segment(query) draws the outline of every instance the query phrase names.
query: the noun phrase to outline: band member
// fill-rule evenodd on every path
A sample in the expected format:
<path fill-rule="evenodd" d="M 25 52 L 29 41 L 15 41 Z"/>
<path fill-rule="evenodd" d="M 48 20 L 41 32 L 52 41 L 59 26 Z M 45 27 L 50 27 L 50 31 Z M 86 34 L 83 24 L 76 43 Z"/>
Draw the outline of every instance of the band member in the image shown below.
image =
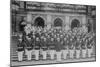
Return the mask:
<path fill-rule="evenodd" d="M 93 50 L 93 44 L 92 46 L 93 41 L 92 38 L 89 38 L 87 46 L 88 49 L 87 50 L 89 59 L 91 57 Z"/>
<path fill-rule="evenodd" d="M 28 36 L 26 36 L 26 48 L 25 46 L 26 50 L 27 60 L 31 60 L 32 56 L 33 47 L 31 38 Z"/>
<path fill-rule="evenodd" d="M 39 37 L 36 37 L 35 46 L 35 52 L 34 50 L 35 54 L 35 60 L 39 60 L 39 55 L 40 45 L 40 41 Z"/>
<path fill-rule="evenodd" d="M 75 48 L 74 50 L 74 45 L 71 37 L 69 47 L 69 52 L 70 58 L 74 58 L 74 52 Z"/>
<path fill-rule="evenodd" d="M 51 38 L 50 42 L 49 43 L 49 52 L 50 58 L 52 61 L 55 57 L 54 58 L 55 54 L 55 49 L 54 38 Z"/>
<path fill-rule="evenodd" d="M 44 60 L 47 59 L 47 48 L 48 50 L 47 45 L 46 38 L 44 36 L 42 46 L 43 51 L 42 52 L 43 58 Z"/>
<path fill-rule="evenodd" d="M 34 32 L 32 38 L 31 36 L 33 48 L 32 53 L 32 55 L 34 55 L 35 49 L 35 35 Z"/>
<path fill-rule="evenodd" d="M 23 59 L 24 47 L 24 43 L 22 39 L 22 34 L 20 34 L 19 37 L 17 47 L 18 47 L 17 51 L 18 57 L 18 61 L 22 61 Z"/>
<path fill-rule="evenodd" d="M 60 38 L 57 38 L 56 44 L 55 45 L 56 53 L 57 61 L 61 61 L 61 57 L 62 51 L 61 53 L 62 46 L 62 42 L 61 44 Z"/>
<path fill-rule="evenodd" d="M 50 55 L 50 41 L 51 39 L 48 33 L 48 31 L 45 36 L 46 37 L 46 41 L 47 51 L 47 55 Z"/>
<path fill-rule="evenodd" d="M 81 51 L 80 50 L 81 40 L 77 39 L 76 43 L 75 44 L 76 54 L 76 58 L 80 58 L 80 53 Z"/>
<path fill-rule="evenodd" d="M 66 37 L 65 36 L 63 43 L 63 47 L 62 51 L 63 59 L 66 59 L 68 54 L 68 43 L 69 43 Z"/>
<path fill-rule="evenodd" d="M 86 45 L 88 41 L 87 42 L 87 38 L 86 40 L 84 39 L 83 38 L 81 46 L 82 52 L 82 58 L 86 58 L 87 49 Z"/>

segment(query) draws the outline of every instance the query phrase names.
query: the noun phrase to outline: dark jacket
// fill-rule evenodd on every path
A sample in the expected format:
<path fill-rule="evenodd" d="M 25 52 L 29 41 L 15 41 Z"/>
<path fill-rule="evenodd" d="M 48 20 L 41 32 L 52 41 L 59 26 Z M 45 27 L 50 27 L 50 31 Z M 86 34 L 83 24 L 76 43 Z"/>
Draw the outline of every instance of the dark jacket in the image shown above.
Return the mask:
<path fill-rule="evenodd" d="M 24 46 L 25 46 L 23 41 L 20 42 L 19 40 L 17 46 L 17 51 L 24 51 Z"/>
<path fill-rule="evenodd" d="M 40 40 L 38 41 L 35 40 L 35 49 L 40 49 L 41 48 L 41 44 Z"/>
<path fill-rule="evenodd" d="M 71 49 L 73 49 L 74 48 L 73 43 L 70 39 L 69 41 L 68 48 Z"/>
<path fill-rule="evenodd" d="M 51 41 L 51 38 L 48 41 L 47 43 L 48 43 L 48 48 L 54 50 L 55 49 L 55 44 L 54 41 Z M 49 43 L 48 43 L 49 42 Z"/>
<path fill-rule="evenodd" d="M 69 42 L 67 40 L 63 40 L 63 42 L 62 46 L 63 44 L 62 49 L 68 49 L 65 47 L 68 47 Z"/>
<path fill-rule="evenodd" d="M 62 48 L 63 44 L 61 44 L 61 41 L 56 41 L 55 43 L 55 47 L 56 51 L 58 51 L 62 50 L 63 46 Z"/>
<path fill-rule="evenodd" d="M 84 41 L 82 41 L 81 46 L 82 49 L 86 49 L 86 47 L 87 43 Z"/>
<path fill-rule="evenodd" d="M 25 44 L 25 48 L 28 50 L 32 50 L 33 48 L 32 41 L 31 40 L 27 40 L 26 38 Z"/>
<path fill-rule="evenodd" d="M 87 47 L 89 49 L 91 49 L 92 45 L 91 42 L 92 44 L 91 39 L 89 42 L 88 40 Z"/>
<path fill-rule="evenodd" d="M 41 47 L 43 50 L 47 50 L 48 49 L 47 46 L 47 41 L 44 41 L 44 39 L 41 39 Z"/>
<path fill-rule="evenodd" d="M 75 44 L 75 49 L 79 50 L 80 48 L 81 43 L 78 41 L 76 41 Z"/>

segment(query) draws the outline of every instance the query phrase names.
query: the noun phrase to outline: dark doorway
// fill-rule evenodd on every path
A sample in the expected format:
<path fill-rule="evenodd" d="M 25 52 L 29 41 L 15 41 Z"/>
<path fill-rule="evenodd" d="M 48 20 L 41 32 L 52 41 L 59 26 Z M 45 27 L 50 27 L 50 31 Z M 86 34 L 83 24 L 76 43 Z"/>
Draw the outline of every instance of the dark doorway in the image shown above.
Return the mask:
<path fill-rule="evenodd" d="M 35 24 L 35 26 L 44 28 L 45 25 L 44 20 L 43 18 L 39 17 L 38 16 L 35 20 L 34 26 Z"/>
<path fill-rule="evenodd" d="M 74 27 L 79 27 L 80 25 L 80 24 L 79 20 L 75 19 L 73 21 L 72 19 L 71 25 L 71 29 L 76 28 Z"/>
<path fill-rule="evenodd" d="M 56 18 L 54 21 L 54 27 L 62 27 L 62 25 L 63 21 L 59 18 Z"/>

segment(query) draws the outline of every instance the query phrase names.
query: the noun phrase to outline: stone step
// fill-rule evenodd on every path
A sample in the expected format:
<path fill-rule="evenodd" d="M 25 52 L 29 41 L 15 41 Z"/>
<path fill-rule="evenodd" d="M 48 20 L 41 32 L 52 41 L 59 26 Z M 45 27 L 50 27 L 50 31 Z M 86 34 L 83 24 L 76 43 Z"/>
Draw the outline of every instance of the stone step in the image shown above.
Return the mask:
<path fill-rule="evenodd" d="M 11 55 L 11 61 L 18 61 L 18 56 L 17 55 L 13 55 L 12 57 Z M 26 61 L 27 60 L 27 56 L 24 55 L 23 57 L 23 61 Z M 35 60 L 35 56 L 33 54 L 32 59 L 33 60 Z M 42 60 L 42 56 L 40 54 L 39 59 L 40 60 Z M 47 56 L 47 59 L 50 59 L 50 56 Z M 92 57 L 95 57 L 95 55 L 92 55 Z"/>

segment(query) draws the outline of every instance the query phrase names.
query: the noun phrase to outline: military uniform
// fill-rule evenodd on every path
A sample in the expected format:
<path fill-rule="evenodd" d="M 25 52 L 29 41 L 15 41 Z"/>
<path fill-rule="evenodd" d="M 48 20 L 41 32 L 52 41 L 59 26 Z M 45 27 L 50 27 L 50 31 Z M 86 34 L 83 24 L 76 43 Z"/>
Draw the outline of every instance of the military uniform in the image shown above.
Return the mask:
<path fill-rule="evenodd" d="M 63 41 L 63 46 L 62 51 L 63 59 L 66 59 L 68 54 L 68 43 L 69 43 L 66 37 L 65 37 Z"/>
<path fill-rule="evenodd" d="M 33 47 L 31 38 L 28 36 L 26 36 L 26 48 L 25 46 L 26 50 L 25 51 L 27 56 L 27 60 L 31 60 L 32 56 L 32 53 Z"/>
<path fill-rule="evenodd" d="M 69 52 L 70 58 L 74 58 L 74 54 L 75 50 L 74 49 L 74 45 L 72 39 L 70 39 L 69 48 Z"/>
<path fill-rule="evenodd" d="M 91 57 L 92 56 L 93 48 L 93 44 L 92 46 L 93 41 L 91 37 L 88 41 L 87 47 L 88 49 L 87 48 L 88 57 Z"/>
<path fill-rule="evenodd" d="M 35 35 L 33 33 L 32 39 L 31 37 L 32 41 L 33 48 L 32 51 L 32 55 L 34 55 L 35 49 Z"/>
<path fill-rule="evenodd" d="M 81 41 L 79 40 L 77 40 L 75 44 L 76 54 L 76 58 L 80 58 L 80 54 L 81 50 L 80 52 Z"/>
<path fill-rule="evenodd" d="M 34 50 L 35 54 L 35 60 L 39 60 L 39 52 L 41 47 L 40 40 L 38 37 L 35 39 L 35 52 Z"/>
<path fill-rule="evenodd" d="M 47 45 L 46 38 L 44 36 L 41 40 L 41 44 L 42 52 L 43 59 L 47 59 Z"/>
<path fill-rule="evenodd" d="M 86 49 L 87 41 L 85 40 L 83 40 L 81 45 L 82 53 L 82 57 L 85 58 L 86 58 L 87 48 Z"/>
<path fill-rule="evenodd" d="M 18 57 L 18 61 L 22 61 L 23 59 L 24 47 L 24 43 L 21 38 L 20 40 L 19 38 L 17 46 L 18 47 L 17 51 Z"/>
<path fill-rule="evenodd" d="M 56 53 L 57 61 L 61 61 L 61 54 L 62 54 L 61 50 L 63 45 L 62 44 L 59 37 L 58 39 L 57 37 L 57 42 L 56 40 L 55 45 Z"/>
<path fill-rule="evenodd" d="M 55 47 L 54 38 L 51 38 L 49 44 L 49 51 L 50 59 L 54 60 L 52 59 L 54 59 L 55 51 Z"/>

